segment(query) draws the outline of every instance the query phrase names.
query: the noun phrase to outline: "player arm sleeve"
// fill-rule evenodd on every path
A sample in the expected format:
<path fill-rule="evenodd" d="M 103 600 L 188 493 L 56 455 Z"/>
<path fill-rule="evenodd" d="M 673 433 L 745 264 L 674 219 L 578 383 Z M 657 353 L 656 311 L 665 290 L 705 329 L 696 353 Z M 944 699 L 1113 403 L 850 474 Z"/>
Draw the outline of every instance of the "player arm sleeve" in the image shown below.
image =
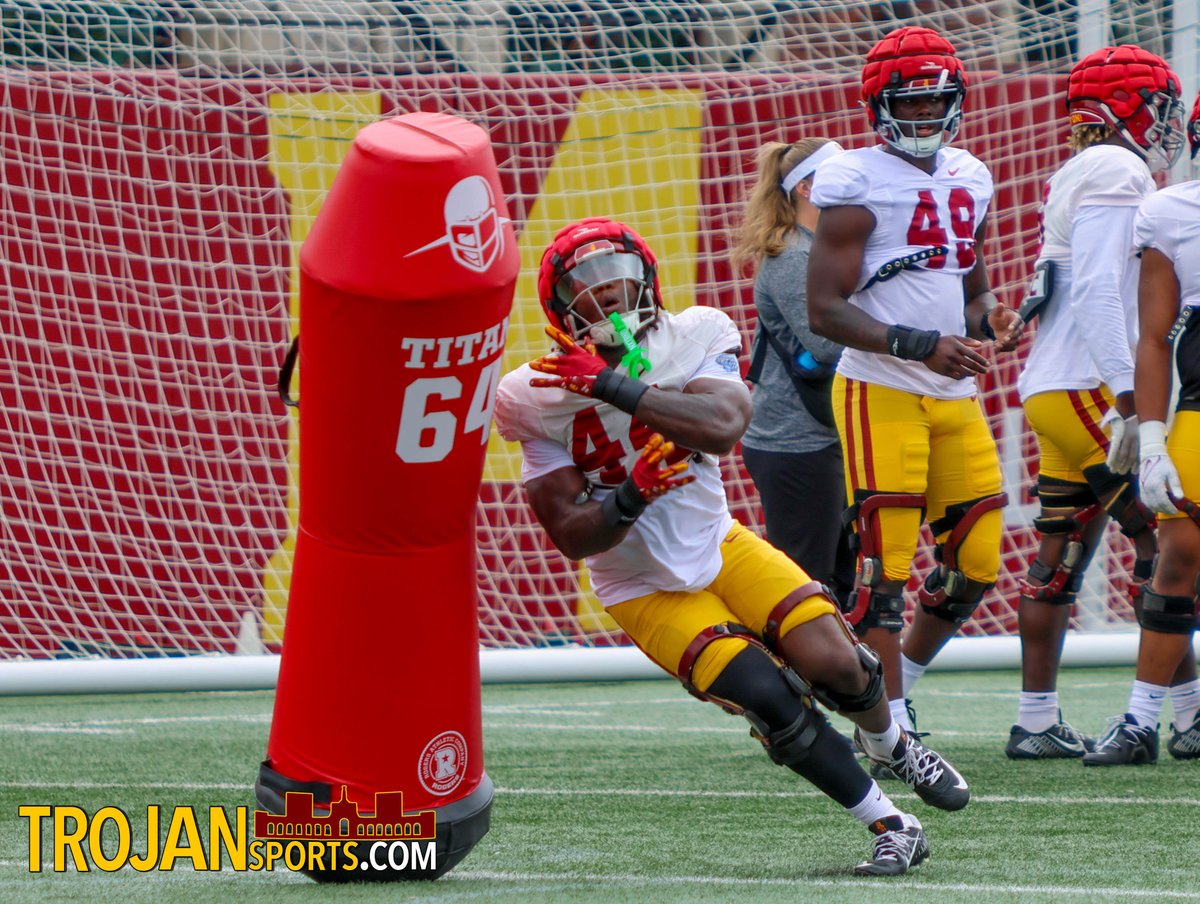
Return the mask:
<path fill-rule="evenodd" d="M 1079 208 L 1072 226 L 1072 285 L 1070 302 L 1072 313 L 1104 382 L 1115 395 L 1133 390 L 1134 370 L 1122 285 L 1125 268 L 1132 265 L 1132 229 L 1136 208 L 1132 206 L 1088 206 Z"/>
<path fill-rule="evenodd" d="M 565 448 L 556 442 L 546 439 L 530 439 L 522 442 L 522 465 L 521 478 L 523 483 L 527 483 L 539 477 L 565 467 L 574 467 L 575 463 Z"/>

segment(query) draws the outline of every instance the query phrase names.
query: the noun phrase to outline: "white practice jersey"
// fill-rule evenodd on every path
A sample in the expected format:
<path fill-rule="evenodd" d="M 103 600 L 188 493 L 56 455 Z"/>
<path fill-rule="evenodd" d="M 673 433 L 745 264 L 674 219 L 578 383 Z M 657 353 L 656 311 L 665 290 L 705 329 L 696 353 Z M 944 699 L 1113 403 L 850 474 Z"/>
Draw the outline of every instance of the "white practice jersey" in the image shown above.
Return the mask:
<path fill-rule="evenodd" d="M 1135 220 L 1134 243 L 1136 251 L 1152 248 L 1160 252 L 1171 261 L 1180 285 L 1180 308 L 1188 306 L 1200 306 L 1200 180 L 1193 180 L 1158 191 L 1144 200 L 1140 206 Z"/>
<path fill-rule="evenodd" d="M 713 581 L 721 568 L 719 546 L 732 525 L 717 456 L 695 453 L 688 461 L 688 472 L 697 479 L 652 501 L 618 546 L 586 559 L 594 592 L 605 606 L 658 591 L 697 591 Z M 562 389 L 532 387 L 529 380 L 545 376 L 525 364 L 504 376 L 497 389 L 494 420 L 503 439 L 522 442 L 523 458 L 522 478 L 524 483 L 564 467 L 576 466 L 594 488 L 592 499 L 601 500 L 629 475 L 652 431 L 613 406 Z M 680 390 L 699 377 L 742 382 L 738 365 L 741 337 L 733 321 L 721 310 L 696 306 L 674 315 L 664 312 L 639 343 L 653 366 L 641 379 L 660 389 Z"/>
<path fill-rule="evenodd" d="M 1114 145 L 1093 145 L 1076 154 L 1048 180 L 1042 213 L 1043 245 L 1038 259 L 1055 261 L 1056 273 L 1052 297 L 1039 314 L 1036 335 L 1017 387 L 1022 401 L 1039 392 L 1095 388 L 1104 382 L 1114 394 L 1133 389 L 1133 352 L 1137 335 L 1137 284 L 1139 268 L 1133 245 L 1133 221 L 1139 204 L 1156 189 L 1147 164 L 1134 151 Z"/>
<path fill-rule="evenodd" d="M 966 335 L 963 277 L 976 266 L 975 232 L 986 216 L 993 193 L 993 180 L 986 166 L 967 151 L 955 148 L 940 149 L 932 175 L 878 146 L 842 153 L 819 165 L 810 200 L 818 207 L 859 206 L 870 210 L 876 222 L 866 244 L 857 290 L 848 300 L 883 324 L 900 324 L 922 330 L 936 330 L 945 335 Z M 919 362 L 848 348 L 841 356 L 837 371 L 846 377 L 941 399 L 967 398 L 978 390 L 973 379 L 956 380 L 936 374 Z M 915 267 L 865 287 L 885 263 L 939 246 L 947 248 L 947 253 L 927 258 Z"/>

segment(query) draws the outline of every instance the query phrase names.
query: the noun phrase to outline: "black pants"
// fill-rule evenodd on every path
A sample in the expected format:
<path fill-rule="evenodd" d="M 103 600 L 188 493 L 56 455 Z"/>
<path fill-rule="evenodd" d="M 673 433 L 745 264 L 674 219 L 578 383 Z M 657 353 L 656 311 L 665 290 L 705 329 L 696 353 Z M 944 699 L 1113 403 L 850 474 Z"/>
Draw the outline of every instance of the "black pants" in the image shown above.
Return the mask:
<path fill-rule="evenodd" d="M 769 452 L 743 447 L 743 460 L 757 489 L 763 509 L 768 541 L 785 553 L 813 578 L 828 585 L 843 603 L 853 585 L 856 565 L 841 519 L 846 503 L 844 470 L 840 444 L 834 443 L 824 449 L 809 453 Z"/>

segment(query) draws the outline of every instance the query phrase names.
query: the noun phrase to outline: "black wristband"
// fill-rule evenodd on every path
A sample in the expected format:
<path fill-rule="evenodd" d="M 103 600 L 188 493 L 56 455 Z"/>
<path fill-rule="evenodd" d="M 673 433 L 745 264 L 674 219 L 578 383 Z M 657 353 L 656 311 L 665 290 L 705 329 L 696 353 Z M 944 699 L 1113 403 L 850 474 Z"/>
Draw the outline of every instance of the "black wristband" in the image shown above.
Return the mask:
<path fill-rule="evenodd" d="M 611 367 L 606 367 L 596 377 L 592 393 L 593 397 L 610 404 L 632 416 L 642 396 L 650 387 L 638 380 L 623 376 Z"/>
<path fill-rule="evenodd" d="M 648 504 L 632 479 L 626 479 L 601 502 L 601 511 L 607 523 L 614 527 L 632 525 L 646 508 Z"/>
<path fill-rule="evenodd" d="M 902 359 L 920 361 L 932 354 L 941 335 L 938 330 L 919 330 L 903 325 L 897 324 L 889 327 L 887 333 L 887 341 L 890 355 Z"/>
<path fill-rule="evenodd" d="M 994 341 L 996 337 L 994 330 L 991 326 L 989 320 L 990 310 L 982 316 L 979 326 L 979 331 L 986 339 Z"/>

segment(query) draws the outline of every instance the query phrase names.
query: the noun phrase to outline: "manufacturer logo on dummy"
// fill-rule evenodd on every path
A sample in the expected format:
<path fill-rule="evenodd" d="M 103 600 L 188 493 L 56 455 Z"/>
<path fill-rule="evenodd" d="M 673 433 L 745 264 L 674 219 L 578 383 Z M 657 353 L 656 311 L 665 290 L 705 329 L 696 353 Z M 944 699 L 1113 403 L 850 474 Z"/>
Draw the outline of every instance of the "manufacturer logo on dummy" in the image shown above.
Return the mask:
<path fill-rule="evenodd" d="M 504 243 L 504 225 L 510 222 L 509 218 L 500 216 L 496 208 L 491 186 L 482 176 L 474 175 L 462 179 L 450 189 L 443 204 L 445 234 L 427 244 L 404 255 L 408 258 L 447 244 L 453 259 L 468 270 L 479 273 L 486 272 L 502 251 Z"/>
<path fill-rule="evenodd" d="M 448 794 L 458 787 L 466 776 L 467 758 L 467 745 L 462 735 L 455 731 L 446 731 L 436 736 L 428 742 L 419 757 L 418 766 L 418 777 L 423 787 L 432 794 L 441 795 Z"/>

